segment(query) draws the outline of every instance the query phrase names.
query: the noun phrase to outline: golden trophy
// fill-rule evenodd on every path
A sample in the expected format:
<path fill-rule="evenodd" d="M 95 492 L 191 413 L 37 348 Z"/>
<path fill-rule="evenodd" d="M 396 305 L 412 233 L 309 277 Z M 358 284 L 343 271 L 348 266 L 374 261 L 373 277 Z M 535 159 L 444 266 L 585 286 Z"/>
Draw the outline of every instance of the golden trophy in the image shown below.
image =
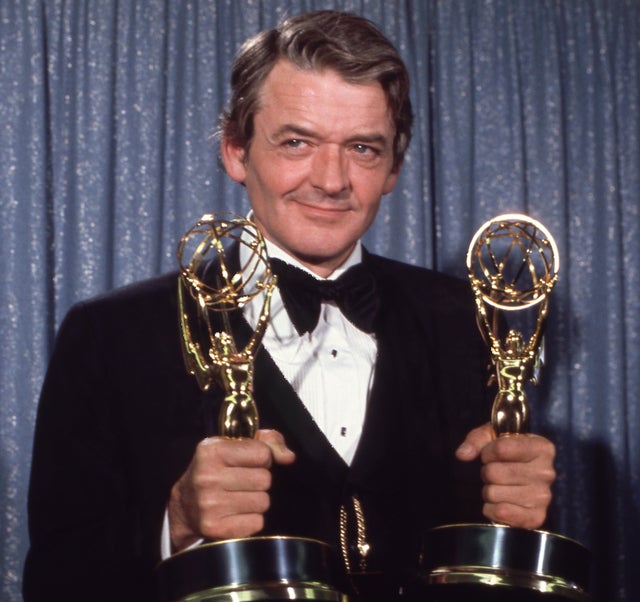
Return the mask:
<path fill-rule="evenodd" d="M 253 396 L 253 363 L 269 321 L 270 299 L 277 282 L 270 266 L 263 237 L 253 222 L 239 216 L 206 214 L 181 238 L 177 252 L 180 269 L 178 288 L 179 318 L 183 356 L 188 373 L 194 375 L 202 391 L 219 386 L 225 394 L 218 417 L 218 435 L 231 438 L 253 438 L 259 427 L 258 411 Z M 157 571 L 161 597 L 167 602 L 237 602 L 307 600 L 345 602 L 349 599 L 336 584 L 342 578 L 338 562 L 327 543 L 311 539 L 283 536 L 255 536 L 230 540 L 207 542 L 174 555 L 162 562 Z M 256 328 L 240 349 L 237 341 L 243 337 L 233 328 L 232 317 L 253 299 L 262 299 L 262 307 Z"/>
<path fill-rule="evenodd" d="M 549 295 L 558 278 L 559 254 L 554 238 L 541 223 L 525 215 L 507 214 L 496 217 L 482 225 L 471 240 L 466 259 L 470 283 L 475 297 L 477 323 L 484 340 L 489 347 L 493 370 L 492 378 L 498 389 L 491 412 L 491 423 L 497 436 L 518 436 L 529 432 L 530 412 L 525 391 L 527 382 L 537 384 L 543 357 L 543 334 L 549 306 Z M 435 528 L 427 534 L 423 553 L 421 579 L 437 592 L 436 599 L 445 601 L 462 599 L 489 600 L 572 600 L 583 602 L 588 601 L 589 553 L 582 545 L 568 538 L 544 531 L 516 528 L 495 524 L 455 524 Z"/>

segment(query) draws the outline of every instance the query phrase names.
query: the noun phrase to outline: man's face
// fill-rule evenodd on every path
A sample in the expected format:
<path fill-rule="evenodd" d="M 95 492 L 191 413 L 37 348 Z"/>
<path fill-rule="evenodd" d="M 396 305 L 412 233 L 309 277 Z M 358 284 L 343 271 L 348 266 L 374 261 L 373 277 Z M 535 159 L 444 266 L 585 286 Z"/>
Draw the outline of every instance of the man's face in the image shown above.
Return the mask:
<path fill-rule="evenodd" d="M 381 196 L 393 190 L 398 174 L 393 168 L 393 144 L 395 129 L 390 118 L 385 95 L 379 83 L 348 84 L 334 71 L 301 71 L 287 61 L 279 61 L 264 82 L 260 97 L 260 107 L 254 118 L 254 134 L 248 153 L 226 140 L 222 142 L 222 155 L 226 170 L 233 179 L 245 184 L 254 213 L 253 218 L 265 237 L 286 251 L 321 276 L 327 276 L 347 258 L 357 241 L 370 226 L 376 216 Z"/>

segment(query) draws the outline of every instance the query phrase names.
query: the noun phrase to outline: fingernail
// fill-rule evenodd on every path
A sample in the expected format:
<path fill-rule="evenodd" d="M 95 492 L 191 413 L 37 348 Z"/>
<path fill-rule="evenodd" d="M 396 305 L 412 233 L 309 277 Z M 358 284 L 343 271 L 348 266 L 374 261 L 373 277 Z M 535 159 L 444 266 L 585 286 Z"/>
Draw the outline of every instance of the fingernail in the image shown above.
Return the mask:
<path fill-rule="evenodd" d="M 472 445 L 466 442 L 464 442 L 457 448 L 457 453 L 464 456 L 468 456 L 472 454 L 474 451 L 474 449 Z"/>

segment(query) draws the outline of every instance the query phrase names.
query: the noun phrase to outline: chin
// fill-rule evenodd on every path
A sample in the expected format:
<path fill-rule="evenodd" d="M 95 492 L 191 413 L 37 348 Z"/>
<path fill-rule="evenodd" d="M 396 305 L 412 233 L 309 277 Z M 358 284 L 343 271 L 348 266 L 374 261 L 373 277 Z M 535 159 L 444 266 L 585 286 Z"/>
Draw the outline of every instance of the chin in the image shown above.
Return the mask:
<path fill-rule="evenodd" d="M 353 247 L 350 246 L 346 248 L 342 247 L 335 249 L 327 249 L 326 247 L 321 249 L 307 248 L 297 250 L 295 254 L 299 261 L 310 266 L 323 266 L 328 268 L 332 271 L 344 262 L 351 252 Z"/>

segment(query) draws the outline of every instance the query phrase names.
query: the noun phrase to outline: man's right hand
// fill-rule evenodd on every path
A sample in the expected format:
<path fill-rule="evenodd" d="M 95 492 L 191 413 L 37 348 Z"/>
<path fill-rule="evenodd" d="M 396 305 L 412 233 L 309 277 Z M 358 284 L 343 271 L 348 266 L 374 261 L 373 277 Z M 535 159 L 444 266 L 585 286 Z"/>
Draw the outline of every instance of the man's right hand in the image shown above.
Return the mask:
<path fill-rule="evenodd" d="M 295 454 L 288 449 L 282 435 L 275 430 L 259 430 L 255 439 L 233 439 L 218 437 L 207 438 L 199 443 L 189 466 L 185 472 L 172 488 L 168 508 L 171 541 L 174 552 L 180 551 L 202 538 L 216 540 L 250 536 L 262 530 L 264 523 L 263 515 L 267 510 L 270 503 L 268 491 L 271 485 L 271 467 L 273 463 L 285 465 L 295 462 Z"/>

